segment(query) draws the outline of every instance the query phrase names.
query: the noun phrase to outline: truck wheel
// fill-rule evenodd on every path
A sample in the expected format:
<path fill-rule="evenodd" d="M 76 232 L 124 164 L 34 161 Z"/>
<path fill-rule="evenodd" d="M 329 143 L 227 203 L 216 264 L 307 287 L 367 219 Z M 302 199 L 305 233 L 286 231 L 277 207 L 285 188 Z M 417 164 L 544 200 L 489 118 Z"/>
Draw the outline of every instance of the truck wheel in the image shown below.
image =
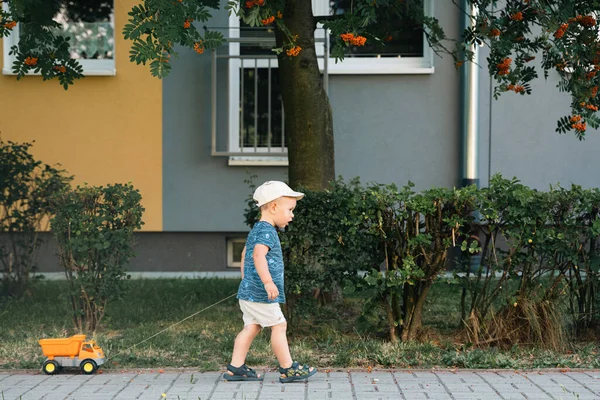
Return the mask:
<path fill-rule="evenodd" d="M 97 363 L 92 360 L 84 360 L 80 365 L 81 371 L 85 374 L 93 374 L 97 369 Z"/>
<path fill-rule="evenodd" d="M 48 360 L 44 362 L 43 366 L 43 370 L 45 374 L 52 375 L 56 373 L 60 370 L 60 366 L 56 361 L 52 360 Z"/>

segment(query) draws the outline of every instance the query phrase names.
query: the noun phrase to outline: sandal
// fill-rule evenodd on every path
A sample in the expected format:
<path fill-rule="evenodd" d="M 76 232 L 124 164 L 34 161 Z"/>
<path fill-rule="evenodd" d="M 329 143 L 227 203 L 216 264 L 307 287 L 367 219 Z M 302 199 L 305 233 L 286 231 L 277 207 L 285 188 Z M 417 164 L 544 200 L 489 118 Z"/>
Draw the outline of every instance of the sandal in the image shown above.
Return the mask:
<path fill-rule="evenodd" d="M 226 381 L 262 381 L 263 377 L 259 375 L 252 369 L 248 367 L 244 364 L 239 367 L 235 367 L 228 363 L 227 370 L 229 371 L 223 374 L 223 379 Z"/>
<path fill-rule="evenodd" d="M 306 365 L 302 366 L 297 362 L 293 362 L 292 366 L 288 368 L 279 368 L 280 375 L 279 380 L 282 383 L 286 383 L 298 380 L 306 380 L 317 372 L 317 369 Z"/>

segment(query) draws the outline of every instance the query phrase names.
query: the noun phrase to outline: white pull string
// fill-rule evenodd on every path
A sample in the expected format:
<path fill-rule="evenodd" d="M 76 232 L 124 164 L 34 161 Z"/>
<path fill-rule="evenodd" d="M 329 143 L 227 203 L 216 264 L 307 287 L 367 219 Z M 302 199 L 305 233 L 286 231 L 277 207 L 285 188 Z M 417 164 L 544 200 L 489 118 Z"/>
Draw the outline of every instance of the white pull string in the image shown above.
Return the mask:
<path fill-rule="evenodd" d="M 175 323 L 153 335 L 141 341 L 118 353 L 107 358 L 106 361 L 117 356 L 122 354 L 143 343 L 163 333 L 173 327 L 201 313 L 229 299 L 237 295 L 237 292 L 229 296 L 209 306 L 208 306 L 201 310 Z"/>

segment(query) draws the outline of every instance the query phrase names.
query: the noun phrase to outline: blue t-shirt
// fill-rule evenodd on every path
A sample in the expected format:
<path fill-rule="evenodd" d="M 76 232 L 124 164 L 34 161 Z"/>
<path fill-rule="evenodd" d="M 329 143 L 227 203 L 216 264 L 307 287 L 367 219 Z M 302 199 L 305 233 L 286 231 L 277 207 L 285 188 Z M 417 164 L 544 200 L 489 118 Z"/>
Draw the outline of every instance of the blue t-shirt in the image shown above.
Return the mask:
<path fill-rule="evenodd" d="M 248 236 L 246 243 L 246 251 L 244 257 L 244 277 L 240 285 L 237 296 L 238 299 L 254 302 L 267 303 L 285 303 L 284 284 L 284 268 L 282 251 L 280 241 L 275 227 L 269 223 L 264 221 L 259 221 L 253 227 Z M 253 255 L 254 247 L 258 244 L 266 245 L 269 249 L 266 256 L 269 271 L 273 280 L 279 291 L 278 297 L 270 301 L 261 279 L 257 272 L 254 264 Z"/>

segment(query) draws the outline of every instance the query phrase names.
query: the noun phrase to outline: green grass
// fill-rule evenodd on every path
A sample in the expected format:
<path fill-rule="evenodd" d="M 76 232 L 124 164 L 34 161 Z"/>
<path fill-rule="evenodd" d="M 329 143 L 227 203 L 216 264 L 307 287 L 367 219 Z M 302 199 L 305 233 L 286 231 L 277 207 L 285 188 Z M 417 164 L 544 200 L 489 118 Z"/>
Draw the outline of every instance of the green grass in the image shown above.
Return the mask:
<path fill-rule="evenodd" d="M 566 355 L 533 348 L 514 347 L 506 352 L 496 349 L 475 349 L 456 341 L 455 335 L 460 315 L 458 308 L 460 291 L 457 286 L 439 282 L 434 285 L 425 308 L 424 323 L 427 327 L 420 343 L 406 343 L 392 344 L 384 339 L 385 322 L 379 310 L 371 311 L 368 321 L 360 315 L 362 300 L 358 297 L 347 300 L 344 305 L 331 305 L 315 309 L 308 318 L 290 321 L 288 331 L 292 355 L 302 362 L 308 362 L 323 368 L 374 367 L 397 368 L 555 368 L 600 368 L 598 344 L 576 343 Z M 151 339 L 146 339 L 204 308 L 236 292 L 239 281 L 222 279 L 166 280 L 128 280 L 127 298 L 110 304 L 101 327 L 94 337 L 109 359 L 104 369 L 191 367 L 204 371 L 221 369 L 229 361 L 235 337 L 243 325 L 236 298 L 232 298 L 173 327 Z M 0 299 L 0 369 L 39 369 L 44 358 L 37 340 L 46 337 L 65 337 L 76 333 L 71 322 L 69 305 L 64 295 L 66 283 L 62 281 L 41 281 L 34 287 L 32 296 L 18 300 Z M 248 365 L 276 367 L 276 361 L 270 349 L 268 330 L 264 330 L 254 342 L 247 360 Z"/>

